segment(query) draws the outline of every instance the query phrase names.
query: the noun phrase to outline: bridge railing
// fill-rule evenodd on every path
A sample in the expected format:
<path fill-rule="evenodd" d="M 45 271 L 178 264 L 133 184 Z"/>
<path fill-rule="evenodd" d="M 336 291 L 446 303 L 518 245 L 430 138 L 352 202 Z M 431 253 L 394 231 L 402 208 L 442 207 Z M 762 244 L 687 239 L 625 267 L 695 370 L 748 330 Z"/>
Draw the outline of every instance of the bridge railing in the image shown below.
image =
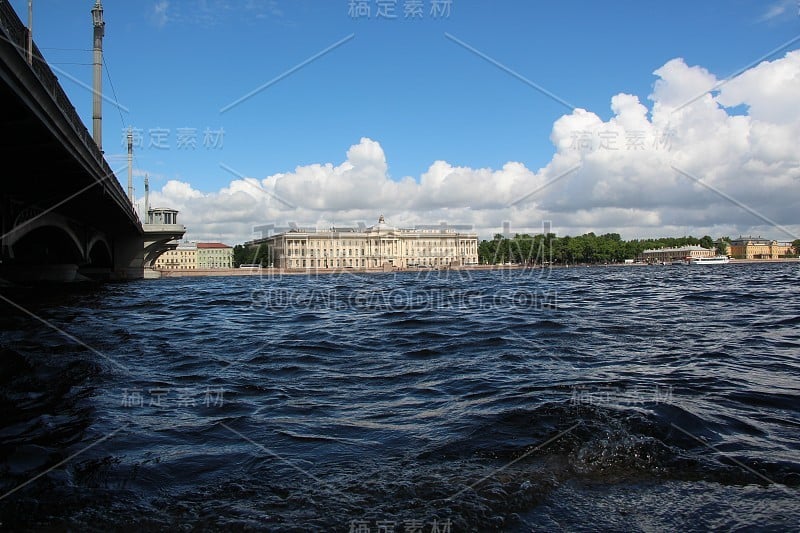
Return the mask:
<path fill-rule="evenodd" d="M 72 127 L 76 135 L 92 155 L 97 162 L 105 176 L 110 176 L 114 173 L 100 149 L 61 86 L 56 76 L 35 43 L 31 43 L 32 59 L 30 64 L 31 68 L 43 86 L 51 96 Z M 7 0 L 0 0 L 0 26 L 4 31 L 8 39 L 27 63 L 28 29 L 20 19 L 14 9 Z M 122 205 L 128 210 L 135 220 L 141 224 L 137 211 L 127 199 L 126 195 L 117 181 L 113 180 L 116 189 L 123 199 Z"/>

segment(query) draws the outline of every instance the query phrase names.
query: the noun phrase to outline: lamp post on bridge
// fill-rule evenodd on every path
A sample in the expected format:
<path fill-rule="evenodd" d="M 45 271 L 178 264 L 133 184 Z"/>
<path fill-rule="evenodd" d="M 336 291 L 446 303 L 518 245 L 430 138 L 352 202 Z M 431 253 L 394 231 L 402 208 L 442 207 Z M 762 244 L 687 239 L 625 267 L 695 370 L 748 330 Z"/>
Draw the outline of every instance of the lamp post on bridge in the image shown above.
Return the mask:
<path fill-rule="evenodd" d="M 28 25 L 27 46 L 27 51 L 26 49 L 28 65 L 32 65 L 32 51 L 33 43 L 32 36 L 33 14 L 33 8 L 32 4 L 33 0 L 28 0 Z"/>
<path fill-rule="evenodd" d="M 94 43 L 93 47 L 94 57 L 93 101 L 93 138 L 102 153 L 102 102 L 101 98 L 102 92 L 101 88 L 102 76 L 102 42 L 104 35 L 104 29 L 105 23 L 103 19 L 103 9 L 100 0 L 96 0 L 95 4 L 91 11 L 93 23 L 93 29 Z"/>
<path fill-rule="evenodd" d="M 128 197 L 133 207 L 135 202 L 133 189 L 132 170 L 132 161 L 133 139 L 132 129 L 130 126 L 127 135 L 127 143 L 128 165 Z"/>

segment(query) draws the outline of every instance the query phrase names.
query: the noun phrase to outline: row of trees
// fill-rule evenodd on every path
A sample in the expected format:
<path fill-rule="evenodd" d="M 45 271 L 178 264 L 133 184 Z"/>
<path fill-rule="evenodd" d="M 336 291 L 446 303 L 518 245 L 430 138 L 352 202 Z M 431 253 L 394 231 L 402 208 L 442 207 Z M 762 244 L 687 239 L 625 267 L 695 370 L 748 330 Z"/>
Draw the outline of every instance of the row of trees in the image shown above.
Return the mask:
<path fill-rule="evenodd" d="M 247 245 L 238 244 L 233 247 L 233 266 L 237 268 L 244 264 L 256 264 L 265 267 L 269 266 L 271 262 L 268 246 L 264 244 L 245 246 Z"/>
<path fill-rule="evenodd" d="M 727 236 L 715 242 L 709 235 L 698 238 L 692 237 L 622 240 L 618 233 L 610 233 L 597 236 L 593 232 L 578 236 L 557 237 L 554 233 L 531 236 L 527 234 L 517 234 L 511 239 L 497 233 L 492 240 L 483 240 L 479 245 L 479 261 L 483 264 L 501 264 L 505 263 L 526 264 L 540 264 L 550 262 L 560 264 L 595 263 L 618 263 L 628 259 L 634 259 L 647 249 L 693 245 L 699 245 L 707 248 L 716 249 L 718 253 L 725 253 L 726 246 L 724 242 L 731 242 Z"/>

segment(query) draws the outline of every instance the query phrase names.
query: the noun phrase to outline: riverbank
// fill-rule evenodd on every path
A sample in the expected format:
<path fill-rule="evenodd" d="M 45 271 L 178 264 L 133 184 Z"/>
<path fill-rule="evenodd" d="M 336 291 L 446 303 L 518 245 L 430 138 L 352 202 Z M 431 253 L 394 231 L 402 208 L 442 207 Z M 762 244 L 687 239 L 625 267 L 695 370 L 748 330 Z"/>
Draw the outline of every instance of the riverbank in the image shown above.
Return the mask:
<path fill-rule="evenodd" d="M 537 266 L 519 265 L 476 265 L 453 267 L 428 268 L 382 269 L 359 269 L 349 268 L 327 269 L 291 269 L 269 268 L 250 268 L 175 270 L 154 270 L 146 271 L 146 278 L 150 279 L 171 278 L 196 277 L 256 276 L 267 277 L 290 275 L 345 274 L 365 274 L 395 272 L 421 272 L 456 271 L 513 270 L 552 268 L 612 267 L 655 267 L 672 265 L 637 263 L 610 263 L 608 264 L 585 264 Z M 800 258 L 785 258 L 781 259 L 732 259 L 728 264 L 800 263 Z"/>
<path fill-rule="evenodd" d="M 426 272 L 449 271 L 514 269 L 532 268 L 519 265 L 474 265 L 458 267 L 386 269 L 377 268 L 371 269 L 340 268 L 310 269 L 251 268 L 172 270 L 149 270 L 145 272 L 145 278 L 150 279 L 191 277 L 259 276 L 266 277 L 289 275 L 346 274 L 372 274 L 402 272 Z"/>

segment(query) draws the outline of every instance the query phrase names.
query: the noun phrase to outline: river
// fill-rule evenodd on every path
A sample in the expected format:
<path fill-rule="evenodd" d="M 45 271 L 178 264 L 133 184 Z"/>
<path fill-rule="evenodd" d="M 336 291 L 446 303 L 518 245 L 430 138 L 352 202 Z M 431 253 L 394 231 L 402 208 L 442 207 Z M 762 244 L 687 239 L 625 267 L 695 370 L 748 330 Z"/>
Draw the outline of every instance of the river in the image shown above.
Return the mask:
<path fill-rule="evenodd" d="M 616 267 L 256 277 L 201 277 L 99 284 L 89 283 L 0 290 L 0 403 L 0 519 L 3 529 L 334 531 L 532 531 L 791 530 L 800 523 L 800 306 L 797 263 L 739 265 Z"/>

